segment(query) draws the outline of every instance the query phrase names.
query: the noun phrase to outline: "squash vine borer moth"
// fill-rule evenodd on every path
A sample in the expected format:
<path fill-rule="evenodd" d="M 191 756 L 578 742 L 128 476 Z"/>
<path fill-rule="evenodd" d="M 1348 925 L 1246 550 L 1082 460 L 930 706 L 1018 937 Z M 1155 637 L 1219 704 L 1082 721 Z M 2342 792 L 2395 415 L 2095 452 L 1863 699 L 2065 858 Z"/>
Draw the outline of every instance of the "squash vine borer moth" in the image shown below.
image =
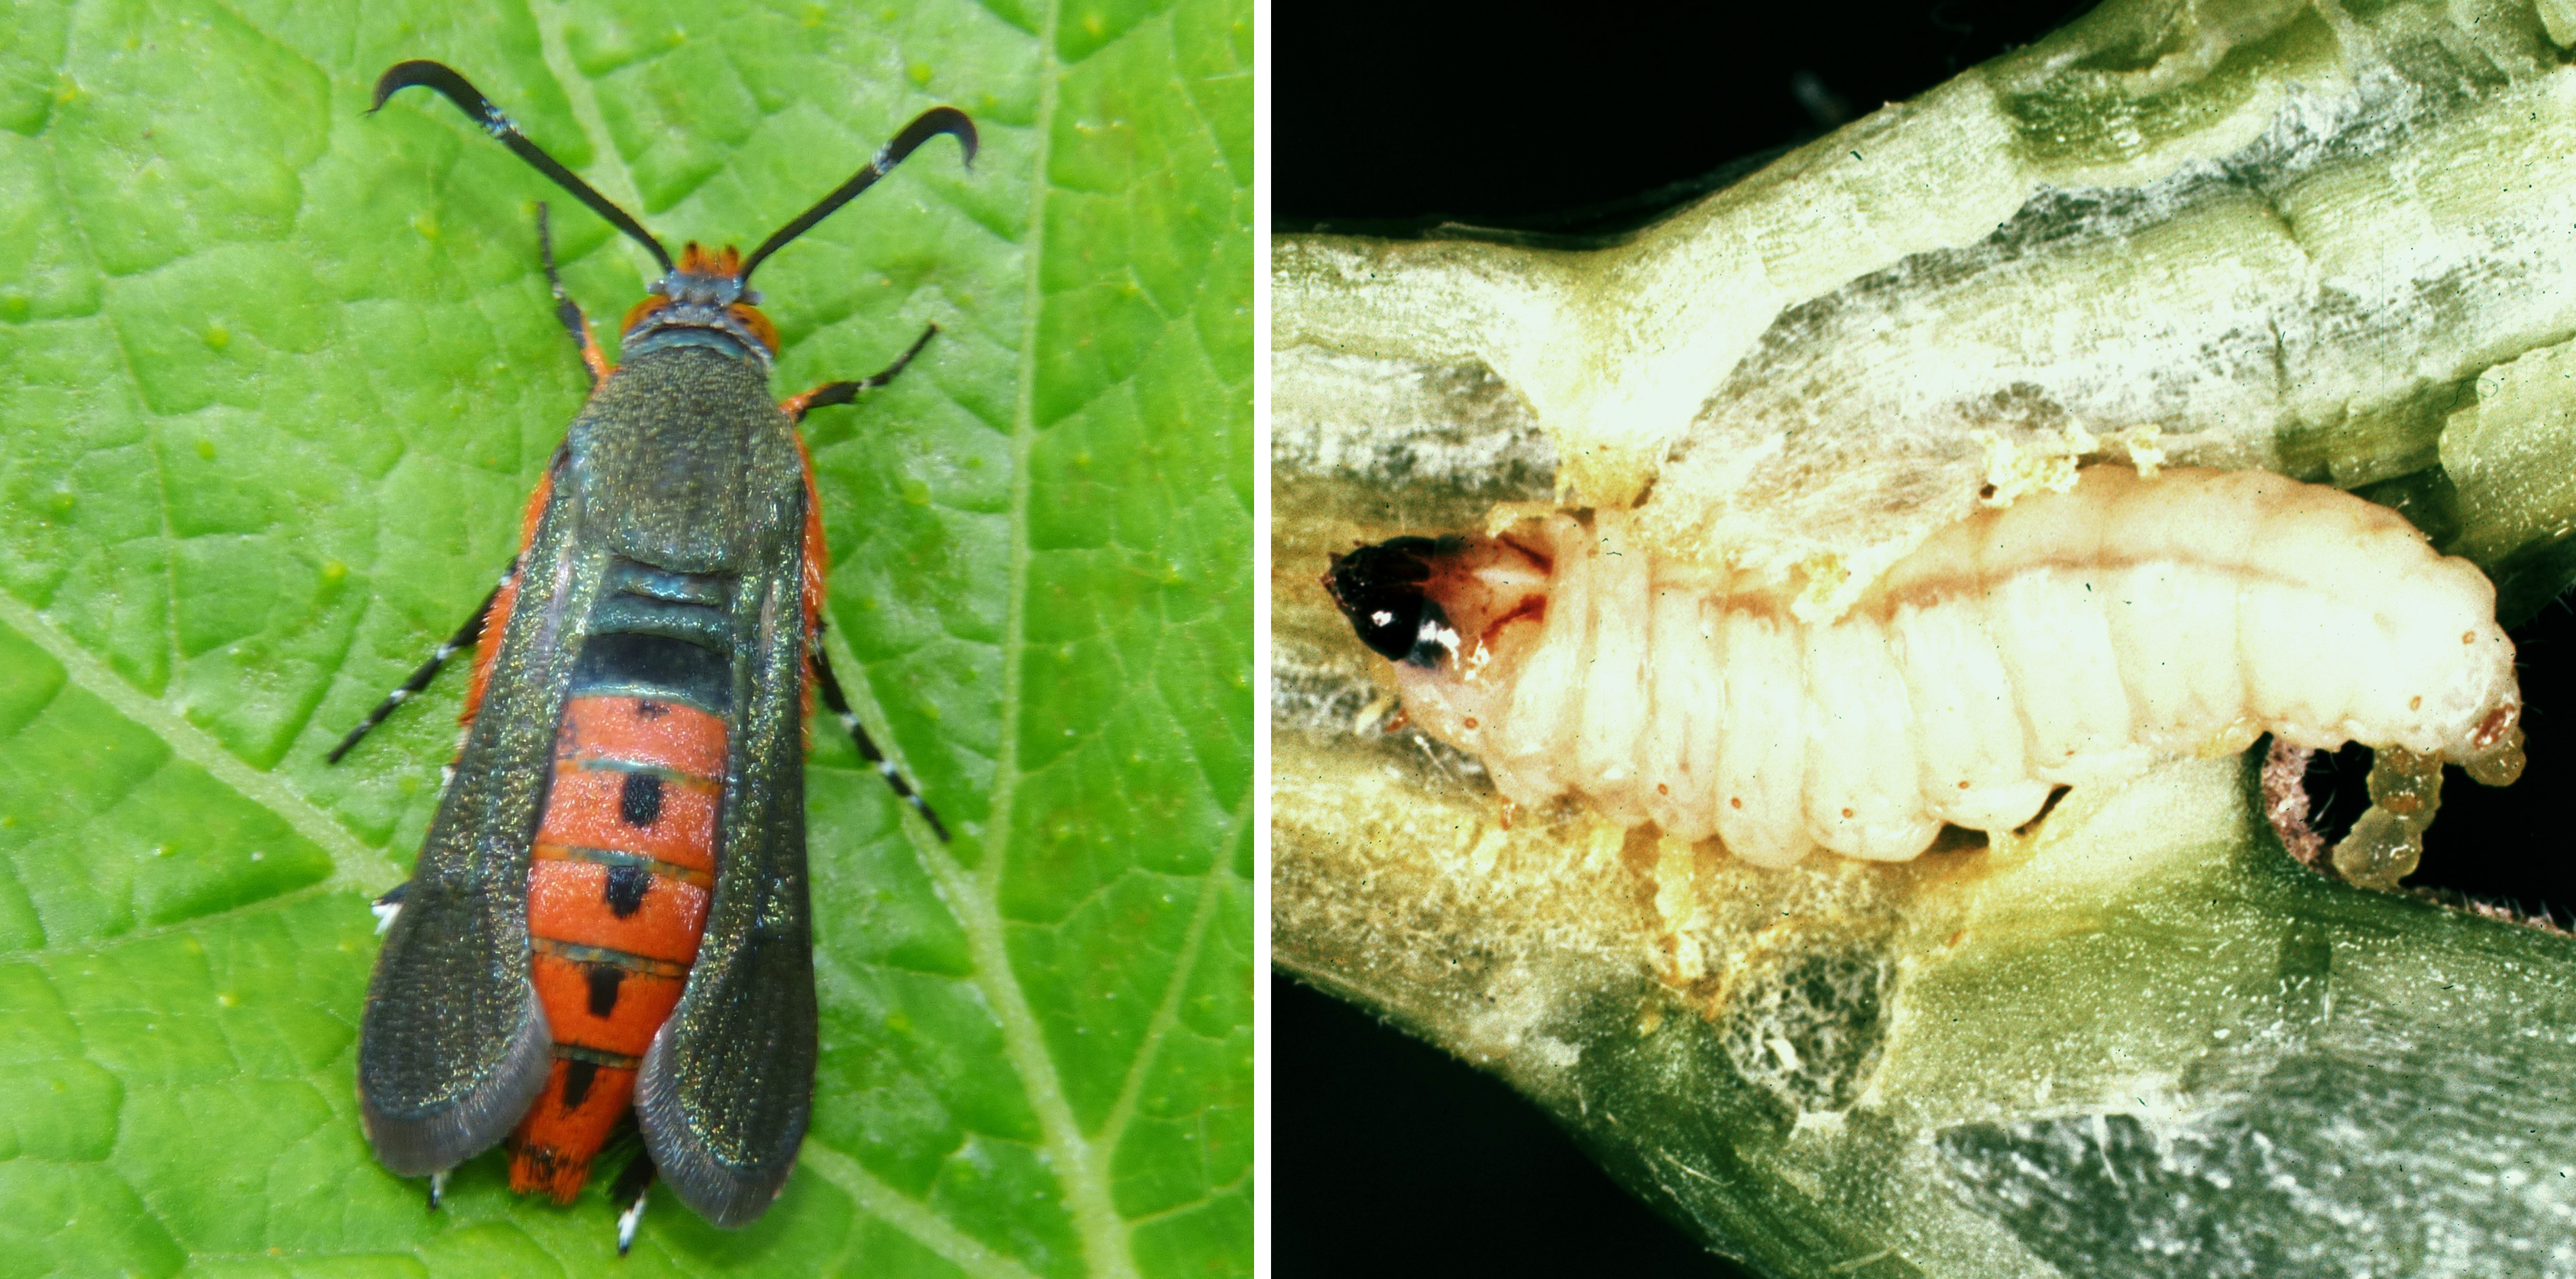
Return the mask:
<path fill-rule="evenodd" d="M 375 85 L 372 111 L 404 87 L 429 87 L 457 104 L 488 133 L 652 253 L 664 273 L 621 326 L 621 363 L 612 366 L 557 276 L 541 204 L 539 243 L 560 319 L 577 342 L 593 388 L 527 506 L 519 555 L 474 618 L 337 746 L 334 762 L 468 643 L 478 647 L 461 749 L 410 880 L 378 903 L 390 926 L 367 993 L 356 1072 L 363 1124 L 381 1164 L 400 1175 L 431 1175 L 433 1207 L 446 1172 L 500 1141 L 510 1142 L 512 1189 L 570 1201 L 631 1106 L 645 1151 L 616 1187 L 624 1252 L 655 1172 L 710 1222 L 737 1227 L 760 1216 L 785 1184 L 807 1124 L 818 1043 L 804 830 L 802 752 L 810 686 L 941 840 L 945 829 L 851 715 L 818 641 L 825 547 L 811 468 L 796 427 L 808 410 L 843 403 L 897 375 L 937 330 L 932 327 L 882 373 L 772 401 L 768 381 L 779 338 L 748 284 L 759 265 L 940 133 L 955 137 L 971 165 L 978 137 L 967 116 L 946 106 L 922 113 L 855 175 L 747 255 L 688 244 L 678 261 L 633 218 L 539 148 L 459 73 L 432 61 L 396 64 Z"/>

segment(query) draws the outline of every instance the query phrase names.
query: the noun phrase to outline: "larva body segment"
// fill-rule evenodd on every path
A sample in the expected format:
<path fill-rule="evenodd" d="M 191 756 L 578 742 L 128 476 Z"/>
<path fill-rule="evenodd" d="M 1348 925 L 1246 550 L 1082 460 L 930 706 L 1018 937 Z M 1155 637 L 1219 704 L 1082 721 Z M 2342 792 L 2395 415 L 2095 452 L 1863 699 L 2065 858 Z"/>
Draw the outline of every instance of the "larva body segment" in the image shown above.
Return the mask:
<path fill-rule="evenodd" d="M 1370 646 L 1392 658 L 1407 712 L 1428 734 L 1482 757 L 1505 798 L 1531 805 L 1580 794 L 1611 819 L 1694 841 L 1714 835 L 1749 862 L 1785 866 L 1816 845 L 1853 857 L 1904 861 L 1929 846 L 1944 823 L 1985 831 L 2014 829 L 2038 814 L 2054 786 L 2129 776 L 2161 758 L 2242 750 L 2262 731 L 2310 749 L 2358 741 L 2383 749 L 2373 793 L 2419 795 L 2444 758 L 2497 785 L 2520 772 L 2513 648 L 2493 619 L 2494 589 L 2472 564 L 2440 555 L 2396 514 L 2339 491 L 2264 473 L 2169 469 L 2153 479 L 2107 465 L 2084 471 L 2068 493 L 2028 496 L 1939 530 L 1829 625 L 1799 622 L 1781 592 L 1724 570 L 1664 561 L 1643 551 L 1623 510 L 1524 521 L 1491 540 L 1405 538 L 1338 557 L 1327 583 Z M 2438 799 L 2374 818 L 2359 879 L 2394 882 Z"/>

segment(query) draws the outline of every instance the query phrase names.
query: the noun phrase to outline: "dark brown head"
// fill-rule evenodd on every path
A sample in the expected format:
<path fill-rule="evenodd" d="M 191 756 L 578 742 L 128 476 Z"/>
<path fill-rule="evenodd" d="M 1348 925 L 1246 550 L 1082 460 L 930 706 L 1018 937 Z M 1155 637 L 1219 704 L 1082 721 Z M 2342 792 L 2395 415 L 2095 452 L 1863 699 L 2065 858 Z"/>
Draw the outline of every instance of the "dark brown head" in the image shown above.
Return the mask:
<path fill-rule="evenodd" d="M 1387 673 L 1409 716 L 1437 739 L 1470 748 L 1513 700 L 1518 672 L 1538 646 L 1544 632 L 1557 543 L 1583 548 L 1593 534 L 1561 514 L 1534 526 L 1518 526 L 1499 536 L 1399 537 L 1333 557 L 1322 582 L 1364 645 L 1394 662 Z"/>
<path fill-rule="evenodd" d="M 1463 548 L 1447 544 L 1458 540 L 1405 536 L 1335 556 L 1322 582 L 1365 646 L 1386 657 L 1426 669 L 1436 667 L 1444 655 L 1455 652 L 1458 637 L 1441 605 L 1429 597 L 1426 588 L 1434 575 L 1434 559 Z"/>

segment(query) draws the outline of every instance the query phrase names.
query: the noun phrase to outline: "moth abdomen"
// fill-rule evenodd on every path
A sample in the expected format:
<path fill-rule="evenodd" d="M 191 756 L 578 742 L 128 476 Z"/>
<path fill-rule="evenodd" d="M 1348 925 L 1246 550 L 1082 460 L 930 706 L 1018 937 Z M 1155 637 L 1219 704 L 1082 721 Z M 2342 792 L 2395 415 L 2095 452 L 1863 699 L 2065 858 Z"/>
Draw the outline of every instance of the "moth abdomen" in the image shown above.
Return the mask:
<path fill-rule="evenodd" d="M 547 1085 L 511 1136 L 513 1189 L 569 1201 L 586 1179 L 590 1162 L 628 1110 L 643 1055 L 678 1001 L 700 948 L 716 867 L 715 843 L 730 733 L 723 700 L 704 693 L 728 685 L 729 656 L 669 636 L 611 632 L 591 637 L 568 692 L 557 734 L 554 765 L 532 850 L 527 889 L 533 982 L 553 1032 L 553 1061 Z M 591 621 L 615 615 L 603 604 Z"/>
<path fill-rule="evenodd" d="M 1418 578 L 1380 570 L 1372 580 L 1416 590 L 1454 622 L 1455 650 L 1399 662 L 1395 675 L 1414 723 L 1483 759 L 1505 797 L 1528 805 L 1580 794 L 1610 818 L 1694 841 L 1714 835 L 1748 861 L 1781 866 L 1817 846 L 1863 859 L 1906 860 L 1930 846 L 1943 824 L 1996 832 L 2028 823 L 2056 786 L 2130 776 L 2161 758 L 2240 751 L 2264 731 L 2304 748 L 2356 742 L 2465 765 L 2481 782 L 2508 782 L 2521 765 L 2511 644 L 2493 621 L 2493 588 L 2472 564 L 2442 557 L 2397 515 L 2338 491 L 2262 473 L 2174 469 L 2150 480 L 2122 467 L 2087 469 L 2069 492 L 2032 495 L 1942 529 L 1885 573 L 1840 619 L 1801 621 L 1777 585 L 1652 553 L 1625 511 L 1549 515 L 1483 541 L 1407 539 L 1336 558 L 1336 568 L 1400 555 L 1423 566 Z M 2420 833 L 2431 804 L 2391 835 L 2400 844 Z M 2377 855 L 2359 878 L 2394 881 Z M 1337 575 L 1336 598 L 1349 613 L 1355 600 Z M 2392 770 L 2423 770 L 2384 750 Z"/>

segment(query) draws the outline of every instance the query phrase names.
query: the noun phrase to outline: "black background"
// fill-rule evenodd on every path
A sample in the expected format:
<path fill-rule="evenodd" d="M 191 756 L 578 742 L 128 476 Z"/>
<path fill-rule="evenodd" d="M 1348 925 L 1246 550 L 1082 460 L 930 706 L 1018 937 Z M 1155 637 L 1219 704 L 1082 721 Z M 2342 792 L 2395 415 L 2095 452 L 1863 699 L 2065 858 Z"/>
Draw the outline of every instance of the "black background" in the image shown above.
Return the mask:
<path fill-rule="evenodd" d="M 1905 99 L 2079 16 L 2090 4 L 2064 0 L 1892 4 L 1512 6 L 1284 1 L 1271 8 L 1272 201 L 1277 230 L 1399 231 L 1445 221 L 1576 234 L 1621 229 L 1886 101 Z M 1540 1112 L 1497 1081 L 1284 977 L 1272 977 L 1272 1257 L 1281 1279 L 1313 1275 L 1742 1275 L 1613 1185 Z M 2576 880 L 2564 851 L 2533 842 L 2576 777 L 2576 747 L 2553 731 L 2551 708 L 2571 706 L 2560 651 L 2576 631 L 2576 617 L 2563 602 L 2517 630 L 2534 767 L 2516 787 L 2489 791 L 2452 772 L 2422 872 L 2410 881 L 2539 908 L 2576 904 Z M 2310 775 L 2330 838 L 2361 811 L 2367 752 L 2354 747 Z"/>
<path fill-rule="evenodd" d="M 2035 39 L 2090 8 L 2089 0 L 1958 0 L 1937 4 L 1730 4 L 1604 3 L 1544 7 L 1382 0 L 1363 3 L 1282 1 L 1272 7 L 1273 209 L 1277 230 L 1439 216 L 1487 225 L 1544 227 L 1564 213 L 1625 201 L 1806 140 L 1889 101 L 1912 97 L 1977 63 Z M 1792 84 L 1803 72 L 1842 107 L 1819 114 L 1802 104 Z"/>

